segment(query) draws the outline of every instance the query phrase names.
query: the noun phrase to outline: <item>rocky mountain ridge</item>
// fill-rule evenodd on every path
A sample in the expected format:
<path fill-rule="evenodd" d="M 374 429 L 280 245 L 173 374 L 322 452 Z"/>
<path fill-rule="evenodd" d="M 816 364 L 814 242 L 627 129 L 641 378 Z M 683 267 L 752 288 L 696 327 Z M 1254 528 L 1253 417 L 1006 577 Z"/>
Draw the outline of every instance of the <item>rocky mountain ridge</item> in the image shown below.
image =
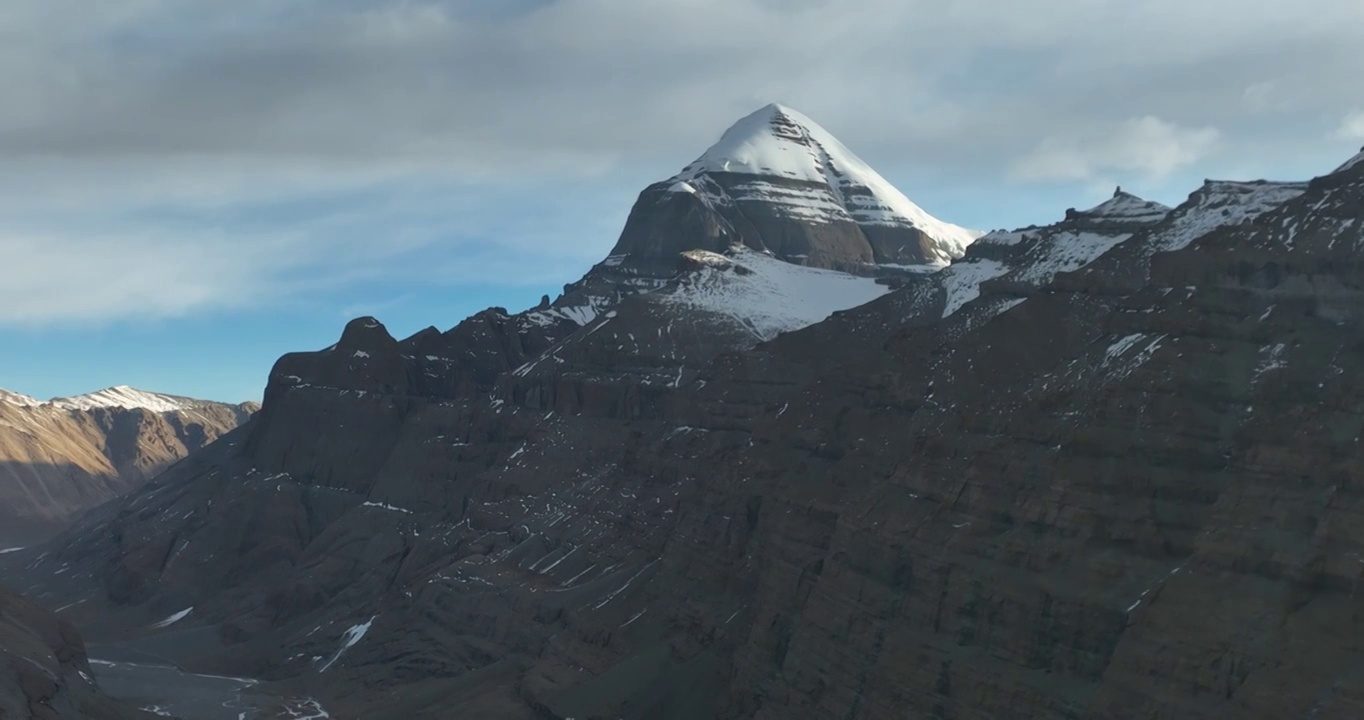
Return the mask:
<path fill-rule="evenodd" d="M 570 319 L 565 300 L 519 316 L 491 309 L 450 330 L 394 340 L 375 319 L 354 320 L 333 349 L 280 359 L 261 413 L 238 432 L 178 465 L 133 497 L 99 510 L 12 573 L 82 623 L 157 637 L 162 617 L 216 641 L 182 646 L 182 662 L 304 684 L 344 715 L 441 718 L 452 704 L 477 717 L 771 718 L 880 717 L 1357 717 L 1363 708 L 1354 606 L 1364 540 L 1357 483 L 1361 461 L 1364 164 L 1347 165 L 1309 183 L 1207 183 L 1173 210 L 1126 195 L 1044 227 L 984 236 L 947 269 L 912 275 L 827 319 L 768 338 L 753 331 L 741 346 L 690 337 L 675 324 L 765 274 L 760 250 L 687 246 L 683 274 Z"/>
<path fill-rule="evenodd" d="M 42 401 L 13 392 L 0 392 L 0 529 L 0 542 L 18 543 L 54 533 L 87 509 L 135 489 L 162 470 L 246 421 L 259 407 L 253 403 L 233 405 L 147 392 L 123 386 L 78 396 Z"/>

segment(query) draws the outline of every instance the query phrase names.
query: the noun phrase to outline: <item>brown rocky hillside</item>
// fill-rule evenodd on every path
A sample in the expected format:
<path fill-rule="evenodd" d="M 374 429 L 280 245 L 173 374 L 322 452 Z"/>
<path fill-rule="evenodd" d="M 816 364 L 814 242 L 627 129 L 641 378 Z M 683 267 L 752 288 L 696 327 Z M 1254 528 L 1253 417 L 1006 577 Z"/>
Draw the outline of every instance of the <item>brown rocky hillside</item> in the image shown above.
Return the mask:
<path fill-rule="evenodd" d="M 95 394 L 42 402 L 12 393 L 0 394 L 0 529 L 0 542 L 19 543 L 57 531 L 90 508 L 134 490 L 161 471 L 246 421 L 258 407 L 253 403 L 233 405 L 166 396 L 123 388 L 112 388 Z"/>

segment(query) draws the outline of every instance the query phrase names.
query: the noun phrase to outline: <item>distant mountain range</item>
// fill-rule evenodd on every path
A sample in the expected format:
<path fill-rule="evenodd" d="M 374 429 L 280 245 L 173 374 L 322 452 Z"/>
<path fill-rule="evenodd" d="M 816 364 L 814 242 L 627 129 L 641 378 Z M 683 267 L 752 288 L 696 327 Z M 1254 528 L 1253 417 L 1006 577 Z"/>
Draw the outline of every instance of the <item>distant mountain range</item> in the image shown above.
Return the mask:
<path fill-rule="evenodd" d="M 133 490 L 177 461 L 246 421 L 260 407 L 253 403 L 233 405 L 141 391 L 124 386 L 46 402 L 0 389 L 0 543 L 20 543 L 55 533 L 90 508 Z"/>
<path fill-rule="evenodd" d="M 305 688 L 334 717 L 395 718 L 862 718 L 1355 717 L 1361 715 L 1356 585 L 1364 574 L 1364 476 L 1364 154 L 1310 182 L 1208 182 L 1173 209 L 1121 191 L 1093 209 L 1058 212 L 1055 224 L 982 234 L 931 218 L 808 118 L 776 104 L 742 120 L 693 165 L 642 192 L 612 253 L 556 299 L 520 314 L 490 308 L 444 332 L 431 328 L 399 341 L 372 317 L 351 321 L 334 347 L 283 356 L 271 372 L 263 408 L 242 427 L 80 521 L 45 546 L 0 557 L 4 576 L 100 637 L 155 645 L 162 657 L 201 671 L 271 679 L 281 689 Z"/>

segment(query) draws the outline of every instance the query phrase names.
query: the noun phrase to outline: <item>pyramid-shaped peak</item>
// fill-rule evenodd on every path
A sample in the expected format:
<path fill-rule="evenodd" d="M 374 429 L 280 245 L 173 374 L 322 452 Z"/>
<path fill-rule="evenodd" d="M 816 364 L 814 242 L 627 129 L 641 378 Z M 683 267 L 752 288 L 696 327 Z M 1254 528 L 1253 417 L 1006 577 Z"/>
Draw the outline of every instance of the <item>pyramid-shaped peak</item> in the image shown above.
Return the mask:
<path fill-rule="evenodd" d="M 739 120 L 725 131 L 718 142 L 666 184 L 675 192 L 697 193 L 703 177 L 752 176 L 759 184 L 784 183 L 786 187 L 768 194 L 788 204 L 801 204 L 791 213 L 818 222 L 830 215 L 865 226 L 914 228 L 927 235 L 933 263 L 961 257 L 966 247 L 982 234 L 938 220 L 919 207 L 823 127 L 798 110 L 773 102 Z"/>

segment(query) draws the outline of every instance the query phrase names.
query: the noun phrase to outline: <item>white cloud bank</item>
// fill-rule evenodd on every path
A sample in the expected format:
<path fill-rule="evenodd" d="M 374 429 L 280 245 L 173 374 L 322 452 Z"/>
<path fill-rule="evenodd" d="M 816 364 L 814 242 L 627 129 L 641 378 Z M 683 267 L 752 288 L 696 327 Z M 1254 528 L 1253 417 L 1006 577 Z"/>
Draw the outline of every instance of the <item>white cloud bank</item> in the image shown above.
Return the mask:
<path fill-rule="evenodd" d="M 1077 181 L 1090 179 L 1101 173 L 1114 171 L 1136 173 L 1156 179 L 1162 178 L 1205 157 L 1217 144 L 1221 133 L 1213 127 L 1184 128 L 1155 117 L 1147 116 L 1125 122 L 1105 134 L 1067 137 L 1054 136 L 1044 139 L 1037 148 L 1017 161 L 1013 169 L 1014 176 L 1024 180 L 1055 181 Z"/>
<path fill-rule="evenodd" d="M 1335 132 L 1335 137 L 1342 140 L 1357 141 L 1364 140 L 1364 110 L 1360 110 L 1352 113 L 1342 120 L 1340 125 Z"/>

